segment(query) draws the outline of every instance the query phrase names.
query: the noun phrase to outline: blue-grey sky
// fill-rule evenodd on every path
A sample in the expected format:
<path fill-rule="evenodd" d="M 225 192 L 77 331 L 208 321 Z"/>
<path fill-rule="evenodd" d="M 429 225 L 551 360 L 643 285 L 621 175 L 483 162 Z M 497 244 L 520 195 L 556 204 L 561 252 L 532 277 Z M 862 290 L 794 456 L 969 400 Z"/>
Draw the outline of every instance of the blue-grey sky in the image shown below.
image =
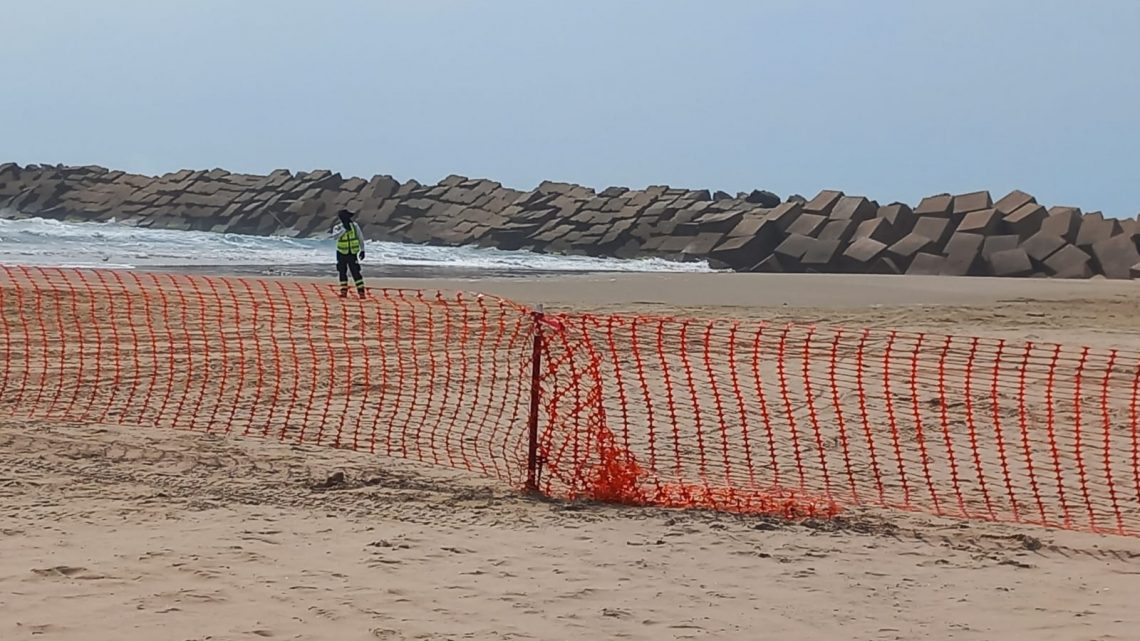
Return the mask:
<path fill-rule="evenodd" d="M 147 173 L 214 167 L 250 172 L 323 168 L 366 177 L 381 172 L 431 183 L 450 173 L 491 178 L 525 190 L 548 178 L 595 186 L 666 184 L 731 191 L 767 188 L 784 195 L 836 188 L 886 201 L 916 201 L 925 194 L 990 189 L 996 197 L 1017 186 L 1047 204 L 1071 204 L 1121 217 L 1140 212 L 1140 0 L 549 0 L 90 0 L 7 2 L 0 15 L 0 161 L 94 164 Z"/>

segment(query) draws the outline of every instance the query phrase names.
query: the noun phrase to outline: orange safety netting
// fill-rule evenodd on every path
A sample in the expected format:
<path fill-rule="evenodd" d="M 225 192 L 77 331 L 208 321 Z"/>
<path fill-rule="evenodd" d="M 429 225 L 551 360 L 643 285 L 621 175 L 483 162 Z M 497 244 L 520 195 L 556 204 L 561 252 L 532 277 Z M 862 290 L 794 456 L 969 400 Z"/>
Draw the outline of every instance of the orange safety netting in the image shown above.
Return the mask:
<path fill-rule="evenodd" d="M 12 415 L 244 435 L 349 448 L 470 470 L 520 487 L 526 484 L 550 496 L 631 504 L 703 508 L 796 517 L 833 515 L 843 506 L 879 506 L 970 519 L 1004 521 L 1127 535 L 1140 535 L 1140 354 L 1132 351 L 868 329 L 855 330 L 734 320 L 586 314 L 545 315 L 494 297 L 406 290 L 373 290 L 367 300 L 341 299 L 325 284 L 302 282 L 89 270 L 1 267 L 0 274 L 0 409 Z"/>

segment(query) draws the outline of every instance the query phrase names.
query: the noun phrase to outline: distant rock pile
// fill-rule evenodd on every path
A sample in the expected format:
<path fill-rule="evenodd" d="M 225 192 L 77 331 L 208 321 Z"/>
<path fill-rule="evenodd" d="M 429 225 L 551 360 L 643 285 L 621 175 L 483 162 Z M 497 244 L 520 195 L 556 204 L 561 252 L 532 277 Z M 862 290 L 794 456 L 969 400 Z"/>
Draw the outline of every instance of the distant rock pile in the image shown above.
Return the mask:
<path fill-rule="evenodd" d="M 993 202 L 988 192 L 929 196 L 914 208 L 902 203 L 881 204 L 864 197 L 825 190 L 810 200 L 794 197 L 784 200 L 767 190 L 736 194 L 655 186 L 639 191 L 614 186 L 600 192 L 578 185 L 548 181 L 525 193 L 488 180 L 451 176 L 432 186 L 381 175 L 368 180 L 322 171 L 294 173 L 281 169 L 266 176 L 187 170 L 152 178 L 103 168 L 0 164 L 0 209 L 8 214 L 78 221 L 125 220 L 144 227 L 267 235 L 308 236 L 326 231 L 339 207 L 352 208 L 372 239 L 449 246 L 463 245 L 623 258 L 658 257 L 674 260 L 705 260 L 715 267 L 739 271 L 904 274 L 974 276 L 1087 278 L 1099 275 L 1116 279 L 1140 278 L 1140 219 L 1116 220 L 1070 207 L 1043 207 L 1029 194 L 1017 190 Z"/>

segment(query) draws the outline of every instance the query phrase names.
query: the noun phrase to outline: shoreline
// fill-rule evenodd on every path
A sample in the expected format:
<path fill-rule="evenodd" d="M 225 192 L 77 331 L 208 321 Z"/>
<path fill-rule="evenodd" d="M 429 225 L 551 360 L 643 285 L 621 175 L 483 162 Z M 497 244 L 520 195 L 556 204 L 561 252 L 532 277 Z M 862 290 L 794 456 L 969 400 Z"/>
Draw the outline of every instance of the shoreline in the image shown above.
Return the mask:
<path fill-rule="evenodd" d="M 443 289 L 470 291 L 472 282 L 480 284 L 480 291 L 531 304 L 619 306 L 661 305 L 676 308 L 691 307 L 853 309 L 873 307 L 890 307 L 983 305 L 1016 302 L 1064 302 L 1107 299 L 1140 294 L 1140 282 L 1101 279 L 1078 280 L 840 274 L 778 274 L 715 272 L 653 272 L 542 270 L 515 271 L 502 269 L 363 264 L 363 274 L 370 286 Z M 128 270 L 138 273 L 156 272 L 200 275 L 337 281 L 334 265 L 303 265 L 150 265 Z"/>
<path fill-rule="evenodd" d="M 576 309 L 662 307 L 678 310 L 717 308 L 740 310 L 791 309 L 844 310 L 894 308 L 978 306 L 1017 303 L 1064 303 L 1100 301 L 1136 297 L 1140 290 L 1139 282 L 1102 279 L 1078 280 L 840 274 L 775 274 L 720 272 L 654 272 L 543 270 L 515 270 L 492 268 L 362 264 L 366 285 L 376 288 L 430 289 L 477 292 L 509 298 L 521 303 L 568 306 Z M 138 274 L 148 273 L 337 282 L 337 275 L 333 264 L 274 265 L 270 264 L 146 265 L 129 268 L 112 266 L 107 268 Z M 92 265 L 72 266 L 22 265 L 30 268 L 53 269 L 101 269 Z"/>

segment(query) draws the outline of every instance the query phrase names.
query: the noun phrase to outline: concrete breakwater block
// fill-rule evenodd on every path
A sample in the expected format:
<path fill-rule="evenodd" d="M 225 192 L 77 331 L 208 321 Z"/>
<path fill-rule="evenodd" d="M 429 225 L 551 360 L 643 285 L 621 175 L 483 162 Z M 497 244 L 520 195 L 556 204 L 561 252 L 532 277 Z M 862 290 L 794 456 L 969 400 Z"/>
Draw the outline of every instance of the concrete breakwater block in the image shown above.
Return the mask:
<path fill-rule="evenodd" d="M 822 239 L 816 239 L 805 252 L 800 262 L 805 270 L 823 273 L 828 273 L 840 271 L 839 260 L 843 244 L 839 239 L 828 240 Z"/>
<path fill-rule="evenodd" d="M 824 190 L 803 206 L 803 210 L 810 213 L 828 216 L 832 211 L 843 196 L 843 192 L 831 190 Z"/>
<path fill-rule="evenodd" d="M 877 212 L 877 205 L 864 197 L 844 196 L 837 201 L 829 216 L 833 220 L 849 220 L 859 223 L 874 217 Z"/>
<path fill-rule="evenodd" d="M 1077 240 L 1077 235 L 1081 227 L 1082 217 L 1081 211 L 1077 208 L 1069 207 L 1054 207 L 1047 210 L 1047 215 L 1041 226 L 1041 231 L 1045 231 L 1063 238 L 1066 242 L 1075 244 Z"/>
<path fill-rule="evenodd" d="M 1030 259 L 1039 265 L 1043 265 L 1044 261 L 1051 256 L 1057 251 L 1067 244 L 1064 238 L 1043 229 L 1026 240 L 1020 245 L 1026 252 Z"/>
<path fill-rule="evenodd" d="M 828 221 L 827 217 L 823 215 L 808 213 L 803 213 L 789 226 L 785 229 L 789 234 L 796 235 L 815 237 L 818 233 Z"/>
<path fill-rule="evenodd" d="M 886 221 L 900 237 L 912 231 L 916 218 L 912 208 L 903 203 L 894 203 L 879 208 L 875 217 Z"/>
<path fill-rule="evenodd" d="M 817 234 L 817 238 L 821 240 L 837 240 L 844 244 L 848 243 L 853 236 L 857 227 L 857 223 L 853 220 L 842 219 L 840 220 L 832 220 L 825 225 Z"/>
<path fill-rule="evenodd" d="M 785 271 L 794 271 L 799 269 L 803 258 L 818 240 L 814 238 L 798 234 L 790 234 L 775 248 L 774 254 Z"/>
<path fill-rule="evenodd" d="M 990 209 L 993 207 L 992 199 L 988 191 L 979 191 L 958 195 L 953 197 L 952 213 L 959 215 L 964 215 L 972 212 Z"/>
<path fill-rule="evenodd" d="M 1085 214 L 1081 221 L 1076 240 L 1074 244 L 1087 251 L 1100 242 L 1108 240 L 1122 231 L 1119 221 L 1112 219 L 1107 219 L 1099 212 Z"/>
<path fill-rule="evenodd" d="M 996 252 L 986 257 L 990 272 L 993 276 L 1006 277 L 1023 277 L 1031 275 L 1034 270 L 1033 264 L 1026 252 L 1020 248 L 1014 248 Z"/>
<path fill-rule="evenodd" d="M 1007 216 L 1028 204 L 1036 204 L 1036 200 L 1032 195 L 1020 190 L 1014 190 L 997 201 L 993 206 L 996 210 L 1004 216 Z"/>
<path fill-rule="evenodd" d="M 982 258 L 986 259 L 993 254 L 998 252 L 1016 248 L 1020 245 L 1020 239 L 1017 235 L 1011 234 L 1005 234 L 1003 235 L 993 235 L 985 237 L 982 247 Z"/>
<path fill-rule="evenodd" d="M 856 228 L 852 237 L 853 239 L 868 238 L 888 245 L 893 243 L 900 239 L 901 235 L 892 223 L 886 217 L 876 217 L 859 224 Z"/>
<path fill-rule="evenodd" d="M 918 254 L 923 253 L 938 255 L 939 248 L 932 240 L 918 233 L 912 232 L 887 248 L 886 256 L 890 258 L 901 268 L 909 273 L 909 266 Z"/>
<path fill-rule="evenodd" d="M 908 275 L 941 275 L 943 272 L 944 264 L 946 259 L 942 256 L 925 252 L 921 252 L 915 255 L 905 273 Z"/>
<path fill-rule="evenodd" d="M 1000 223 L 1002 218 L 995 208 L 974 211 L 965 215 L 955 231 L 959 232 L 983 234 L 985 235 L 998 233 Z"/>
<path fill-rule="evenodd" d="M 183 170 L 156 176 L 137 175 L 95 166 L 0 164 L 0 208 L 16 216 L 38 216 L 67 221 L 106 221 L 112 216 L 145 228 L 306 237 L 324 231 L 339 209 L 352 208 L 369 236 L 377 240 L 449 246 L 470 246 L 623 258 L 658 257 L 684 261 L 705 260 L 716 267 L 744 271 L 828 271 L 870 273 L 935 273 L 949 275 L 1025 275 L 1027 259 L 1033 276 L 1133 278 L 1140 244 L 1140 220 L 1119 220 L 1072 207 L 1043 205 L 1027 192 L 1014 189 L 995 201 L 987 190 L 926 196 L 915 207 L 898 201 L 882 206 L 867 196 L 825 189 L 809 199 L 793 195 L 784 200 L 768 190 L 715 191 L 656 185 L 636 189 L 620 186 L 597 189 L 567 182 L 545 181 L 530 190 L 513 189 L 491 180 L 452 174 L 432 185 L 386 175 L 360 178 L 325 170 L 295 172 L 281 169 L 262 175 L 234 173 L 220 169 Z"/>
<path fill-rule="evenodd" d="M 929 217 L 917 219 L 911 233 L 917 234 L 931 240 L 940 252 L 946 244 L 955 231 L 955 226 L 949 218 Z"/>
<path fill-rule="evenodd" d="M 984 271 L 979 268 L 982 249 L 985 238 L 982 234 L 964 233 L 955 233 L 945 247 L 944 252 L 946 259 L 943 265 L 942 274 L 952 276 L 982 275 Z"/>
<path fill-rule="evenodd" d="M 1035 203 L 1027 203 L 1013 212 L 1004 216 L 1002 221 L 1004 229 L 1009 233 L 1015 234 L 1024 240 L 1041 230 L 1042 225 L 1047 217 L 1046 210 L 1041 206 Z"/>
<path fill-rule="evenodd" d="M 1092 255 L 1095 262 L 1096 271 L 1111 279 L 1126 279 L 1131 278 L 1131 267 L 1140 261 L 1140 253 L 1137 249 L 1136 243 L 1130 235 L 1119 234 L 1110 238 L 1095 243 L 1092 247 Z"/>
<path fill-rule="evenodd" d="M 1074 245 L 1066 244 L 1044 261 L 1048 275 L 1060 278 L 1074 278 L 1079 279 L 1090 278 L 1093 274 L 1091 263 L 1092 259 L 1090 255 Z"/>
<path fill-rule="evenodd" d="M 869 272 L 873 264 L 887 252 L 888 245 L 884 243 L 869 237 L 863 237 L 857 239 L 845 248 L 842 254 L 844 271 L 862 273 Z"/>
<path fill-rule="evenodd" d="M 954 197 L 948 194 L 941 194 L 924 198 L 914 210 L 914 214 L 919 217 L 928 216 L 945 217 L 949 217 L 952 210 Z"/>

